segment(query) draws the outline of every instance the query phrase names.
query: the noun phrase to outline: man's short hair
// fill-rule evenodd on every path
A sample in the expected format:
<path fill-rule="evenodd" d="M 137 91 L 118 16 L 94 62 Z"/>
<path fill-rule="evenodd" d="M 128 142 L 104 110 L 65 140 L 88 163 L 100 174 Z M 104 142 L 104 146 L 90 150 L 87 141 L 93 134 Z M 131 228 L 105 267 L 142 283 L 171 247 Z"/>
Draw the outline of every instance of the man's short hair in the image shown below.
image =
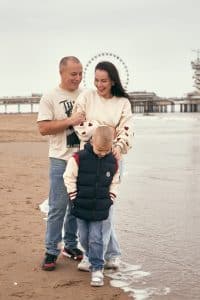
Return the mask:
<path fill-rule="evenodd" d="M 63 57 L 60 61 L 59 65 L 59 69 L 60 73 L 63 69 L 64 68 L 66 67 L 68 61 L 72 61 L 76 63 L 81 63 L 79 59 L 77 57 L 73 56 L 65 56 L 67 57 Z"/>

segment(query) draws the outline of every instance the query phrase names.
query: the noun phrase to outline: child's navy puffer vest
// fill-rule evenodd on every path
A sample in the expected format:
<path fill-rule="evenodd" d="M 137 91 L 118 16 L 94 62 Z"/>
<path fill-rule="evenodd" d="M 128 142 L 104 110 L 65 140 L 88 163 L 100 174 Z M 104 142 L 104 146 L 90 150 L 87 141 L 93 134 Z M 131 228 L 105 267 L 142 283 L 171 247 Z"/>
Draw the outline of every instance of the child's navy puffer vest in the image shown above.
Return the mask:
<path fill-rule="evenodd" d="M 79 167 L 77 182 L 77 197 L 72 202 L 72 214 L 81 219 L 92 221 L 98 221 L 107 219 L 109 214 L 109 208 L 113 203 L 111 199 L 109 194 L 109 190 L 113 177 L 117 170 L 117 162 L 115 158 L 112 153 L 100 158 L 93 152 L 93 148 L 91 144 L 87 143 L 84 149 L 75 154 L 74 157 L 78 163 Z"/>

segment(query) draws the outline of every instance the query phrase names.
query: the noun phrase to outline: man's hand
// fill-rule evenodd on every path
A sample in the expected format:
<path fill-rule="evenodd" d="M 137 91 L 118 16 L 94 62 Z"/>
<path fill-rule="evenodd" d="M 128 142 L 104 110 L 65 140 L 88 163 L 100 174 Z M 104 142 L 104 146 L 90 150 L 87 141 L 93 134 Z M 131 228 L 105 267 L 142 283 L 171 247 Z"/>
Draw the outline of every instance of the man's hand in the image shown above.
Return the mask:
<path fill-rule="evenodd" d="M 78 125 L 83 122 L 85 121 L 85 113 L 81 112 L 76 112 L 74 113 L 73 113 L 69 119 L 70 119 L 70 122 L 72 126 Z"/>
<path fill-rule="evenodd" d="M 71 127 L 75 125 L 79 125 L 81 123 L 85 121 L 85 114 L 80 112 L 73 113 L 71 117 L 60 120 L 53 120 L 39 121 L 38 124 L 39 130 L 42 136 L 43 135 L 52 135 L 65 131 L 66 129 Z"/>

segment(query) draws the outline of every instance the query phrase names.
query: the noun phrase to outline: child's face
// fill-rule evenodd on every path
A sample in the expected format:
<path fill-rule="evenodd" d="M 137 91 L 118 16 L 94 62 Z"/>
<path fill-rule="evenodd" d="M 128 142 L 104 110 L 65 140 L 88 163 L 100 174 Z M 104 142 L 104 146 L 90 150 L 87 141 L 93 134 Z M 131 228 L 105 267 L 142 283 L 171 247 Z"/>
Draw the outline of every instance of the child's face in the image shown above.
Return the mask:
<path fill-rule="evenodd" d="M 98 143 L 94 141 L 92 144 L 93 144 L 93 150 L 95 154 L 99 157 L 103 157 L 108 154 L 112 151 L 112 144 L 110 143 L 107 145 L 101 145 L 101 143 Z"/>

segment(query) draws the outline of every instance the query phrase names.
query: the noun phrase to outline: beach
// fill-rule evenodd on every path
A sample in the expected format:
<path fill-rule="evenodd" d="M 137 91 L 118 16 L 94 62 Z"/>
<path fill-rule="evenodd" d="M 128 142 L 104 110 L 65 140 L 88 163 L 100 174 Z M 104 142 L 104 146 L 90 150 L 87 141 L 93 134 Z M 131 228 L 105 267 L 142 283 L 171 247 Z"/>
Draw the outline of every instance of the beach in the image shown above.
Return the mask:
<path fill-rule="evenodd" d="M 120 192 L 115 204 L 115 226 L 122 253 L 122 262 L 120 268 L 117 272 L 106 272 L 105 286 L 101 288 L 91 288 L 89 284 L 90 274 L 78 271 L 76 267 L 77 263 L 59 256 L 57 268 L 54 272 L 43 272 L 40 266 L 44 254 L 45 214 L 40 211 L 39 207 L 48 197 L 48 138 L 40 136 L 37 129 L 36 120 L 37 114 L 16 114 L 0 115 L 0 218 L 0 250 L 1 258 L 0 281 L 1 285 L 0 296 L 1 300 L 30 299 L 44 300 L 48 299 L 99 300 L 103 299 L 166 300 L 199 300 L 200 290 L 200 204 L 200 113 L 164 114 L 134 115 L 134 144 L 128 155 L 124 157 L 122 181 L 120 187 Z"/>
<path fill-rule="evenodd" d="M 97 288 L 90 287 L 90 274 L 85 272 L 81 272 L 77 270 L 77 262 L 59 256 L 57 268 L 54 272 L 46 272 L 41 270 L 41 263 L 44 256 L 44 241 L 46 221 L 44 219 L 45 215 L 40 211 L 39 206 L 48 196 L 48 141 L 47 137 L 42 137 L 38 132 L 36 122 L 37 114 L 10 114 L 6 115 L 2 114 L 0 117 L 0 200 L 0 253 L 1 257 L 0 280 L 0 299 L 5 300 L 11 300 L 20 299 L 24 300 L 31 299 L 44 300 L 67 299 L 80 300 L 84 299 L 93 300 L 97 300 L 117 299 L 122 300 L 131 299 L 121 289 L 110 286 L 108 277 L 105 278 L 105 287 Z"/>

